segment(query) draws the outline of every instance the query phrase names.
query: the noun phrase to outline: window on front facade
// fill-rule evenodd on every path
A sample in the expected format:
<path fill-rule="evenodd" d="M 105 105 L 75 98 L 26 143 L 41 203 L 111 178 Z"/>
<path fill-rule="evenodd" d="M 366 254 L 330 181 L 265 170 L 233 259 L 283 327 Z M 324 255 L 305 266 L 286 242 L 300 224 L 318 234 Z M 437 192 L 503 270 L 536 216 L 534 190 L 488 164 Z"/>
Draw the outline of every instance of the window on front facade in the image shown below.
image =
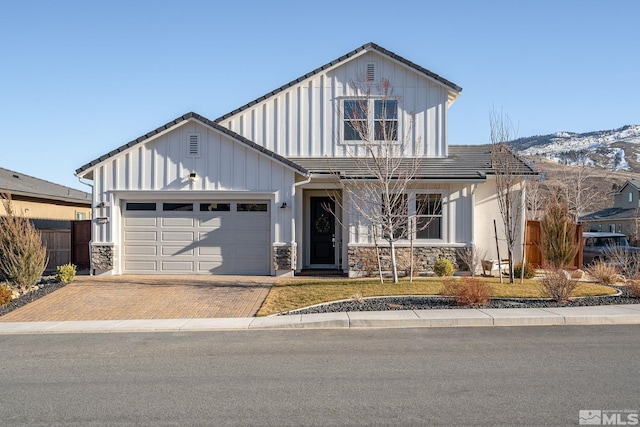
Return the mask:
<path fill-rule="evenodd" d="M 633 202 L 633 194 L 634 193 L 630 192 L 628 194 L 628 202 L 631 203 Z"/>
<path fill-rule="evenodd" d="M 416 219 L 416 239 L 442 239 L 442 198 L 441 194 L 417 194 L 415 199 Z"/>
<path fill-rule="evenodd" d="M 354 99 L 356 100 L 345 100 L 343 108 L 344 126 L 344 140 L 357 141 L 366 139 L 368 132 L 368 104 L 366 100 Z"/>
<path fill-rule="evenodd" d="M 397 141 L 398 137 L 398 104 L 397 100 L 385 99 L 378 99 L 370 102 L 366 99 L 348 99 L 343 101 L 343 141 L 356 141 L 371 140 L 370 130 L 373 129 L 373 141 Z"/>

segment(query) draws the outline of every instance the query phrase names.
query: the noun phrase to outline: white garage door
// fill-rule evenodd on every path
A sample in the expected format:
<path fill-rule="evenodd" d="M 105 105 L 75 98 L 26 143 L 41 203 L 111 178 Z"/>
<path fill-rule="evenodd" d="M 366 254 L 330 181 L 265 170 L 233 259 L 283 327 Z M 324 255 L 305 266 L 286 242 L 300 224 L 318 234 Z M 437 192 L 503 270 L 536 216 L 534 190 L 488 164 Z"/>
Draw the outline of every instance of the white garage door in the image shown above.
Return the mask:
<path fill-rule="evenodd" d="M 270 222 L 269 203 L 265 201 L 163 202 L 131 202 L 124 202 L 123 229 L 123 273 L 128 274 L 243 274 L 270 275 Z"/>

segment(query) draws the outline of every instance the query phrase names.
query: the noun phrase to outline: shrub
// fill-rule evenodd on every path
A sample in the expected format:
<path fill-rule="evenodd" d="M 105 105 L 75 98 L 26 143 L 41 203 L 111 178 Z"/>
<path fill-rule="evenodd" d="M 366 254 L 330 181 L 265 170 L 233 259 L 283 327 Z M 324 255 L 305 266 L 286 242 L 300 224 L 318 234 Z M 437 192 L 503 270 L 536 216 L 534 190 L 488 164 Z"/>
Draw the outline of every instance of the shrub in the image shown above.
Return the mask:
<path fill-rule="evenodd" d="M 474 306 L 486 305 L 489 303 L 491 294 L 491 286 L 486 282 L 474 277 L 463 277 L 459 279 L 450 278 L 443 281 L 443 292 L 445 295 L 453 297 L 457 305 Z"/>
<path fill-rule="evenodd" d="M 568 213 L 568 205 L 566 201 L 561 199 L 553 199 L 546 205 L 544 218 L 540 221 L 541 233 L 541 250 L 543 258 L 552 270 L 555 271 L 562 269 L 571 264 L 579 249 L 575 233 L 575 225 L 570 219 Z"/>
<path fill-rule="evenodd" d="M 627 287 L 632 296 L 636 298 L 640 298 L 640 280 L 632 280 L 628 282 L 627 283 Z"/>
<path fill-rule="evenodd" d="M 452 276 L 455 271 L 453 264 L 449 259 L 441 257 L 434 263 L 433 270 L 436 275 L 440 277 Z"/>
<path fill-rule="evenodd" d="M 590 264 L 587 268 L 587 272 L 595 279 L 597 283 L 605 285 L 609 285 L 615 283 L 619 278 L 618 269 L 615 265 L 609 264 L 603 260 L 599 259 Z"/>
<path fill-rule="evenodd" d="M 411 253 L 410 249 L 405 251 L 400 251 L 396 254 L 396 258 L 398 271 L 404 272 L 407 277 L 411 274 Z M 413 268 L 413 272 L 414 276 L 418 276 L 418 269 L 414 256 Z"/>
<path fill-rule="evenodd" d="M 39 232 L 27 218 L 15 215 L 9 197 L 2 196 L 2 201 L 8 216 L 0 218 L 0 280 L 4 280 L 10 287 L 25 292 L 39 281 L 46 267 L 47 259 L 46 249 L 43 243 Z"/>
<path fill-rule="evenodd" d="M 546 272 L 540 283 L 541 289 L 543 293 L 558 302 L 566 302 L 570 297 L 577 286 L 578 282 L 572 279 L 570 275 L 567 271 L 560 269 L 556 270 L 551 270 Z"/>
<path fill-rule="evenodd" d="M 528 263 L 524 263 L 524 278 L 527 279 L 531 279 L 535 277 L 536 272 L 534 268 Z M 514 277 L 517 278 L 521 278 L 522 276 L 523 263 L 519 261 L 514 267 Z"/>
<path fill-rule="evenodd" d="M 378 258 L 375 250 L 359 250 L 357 253 L 357 261 L 360 265 L 359 269 L 363 276 L 367 277 L 371 277 L 375 276 L 379 273 L 379 269 Z"/>
<path fill-rule="evenodd" d="M 3 306 L 9 303 L 12 299 L 12 291 L 8 286 L 4 285 L 0 285 L 0 306 Z"/>
<path fill-rule="evenodd" d="M 70 263 L 55 267 L 56 268 L 55 280 L 60 283 L 68 284 L 74 281 L 76 273 L 76 266 Z"/>

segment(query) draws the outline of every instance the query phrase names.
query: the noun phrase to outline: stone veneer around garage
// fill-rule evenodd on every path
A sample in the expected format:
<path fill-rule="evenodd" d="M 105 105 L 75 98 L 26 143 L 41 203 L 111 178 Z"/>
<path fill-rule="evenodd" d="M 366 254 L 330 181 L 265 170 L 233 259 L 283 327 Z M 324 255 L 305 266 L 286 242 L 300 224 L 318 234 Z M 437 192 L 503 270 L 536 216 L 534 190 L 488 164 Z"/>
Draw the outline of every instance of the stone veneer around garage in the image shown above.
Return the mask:
<path fill-rule="evenodd" d="M 273 247 L 272 256 L 273 268 L 277 275 L 286 274 L 290 274 L 293 272 L 293 268 L 296 264 L 296 245 L 280 245 Z"/>
<path fill-rule="evenodd" d="M 421 273 L 433 272 L 433 266 L 436 260 L 441 257 L 445 257 L 452 261 L 455 268 L 457 269 L 464 265 L 458 256 L 458 248 L 444 247 L 414 247 L 414 272 Z M 359 276 L 363 272 L 361 260 L 372 257 L 375 259 L 375 246 L 349 246 L 348 253 L 349 276 Z M 382 271 L 391 271 L 390 251 L 390 247 L 380 247 Z M 396 262 L 403 256 L 409 257 L 410 247 L 396 247 Z M 399 271 L 401 267 L 398 265 Z"/>
<path fill-rule="evenodd" d="M 91 263 L 92 269 L 99 270 L 112 270 L 114 263 L 114 246 L 107 244 L 92 244 L 91 247 Z"/>

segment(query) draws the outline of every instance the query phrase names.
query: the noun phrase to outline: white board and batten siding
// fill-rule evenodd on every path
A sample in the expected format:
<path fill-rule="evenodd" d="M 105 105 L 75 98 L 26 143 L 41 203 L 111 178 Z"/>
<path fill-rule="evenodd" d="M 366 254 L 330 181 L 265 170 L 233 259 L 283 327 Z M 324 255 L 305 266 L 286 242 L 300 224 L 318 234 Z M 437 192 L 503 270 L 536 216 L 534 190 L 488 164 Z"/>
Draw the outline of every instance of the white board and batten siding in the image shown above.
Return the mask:
<path fill-rule="evenodd" d="M 236 272 L 270 274 L 270 250 L 273 243 L 289 242 L 293 239 L 291 227 L 280 224 L 291 224 L 293 209 L 274 209 L 285 201 L 290 207 L 293 202 L 293 187 L 296 172 L 285 165 L 218 131 L 195 120 L 186 120 L 175 127 L 97 165 L 93 172 L 95 205 L 93 232 L 93 244 L 114 244 L 116 251 L 115 275 L 127 271 L 125 261 L 142 272 L 158 272 L 175 267 L 179 271 L 232 273 Z M 237 257 L 237 263 L 250 262 L 255 251 L 261 254 L 255 270 L 237 268 L 230 262 L 222 266 L 215 264 L 223 254 L 226 260 L 233 259 L 233 253 L 243 253 L 244 257 Z M 134 213 L 125 211 L 127 201 L 157 202 L 157 212 Z M 230 202 L 234 208 L 232 212 L 200 212 L 199 203 L 208 203 L 218 201 Z M 190 202 L 195 205 L 192 212 L 178 214 L 162 211 L 164 202 Z M 225 254 L 215 253 L 215 249 L 196 248 L 198 242 L 211 238 L 215 234 L 225 243 Z M 239 203 L 267 203 L 268 211 L 254 212 L 252 219 L 235 209 Z M 149 257 L 149 262 L 136 264 L 131 260 L 143 258 L 132 256 L 137 251 Z M 169 258 L 173 252 L 180 252 L 181 260 L 172 264 Z M 193 143 L 197 140 L 199 146 L 195 154 Z M 155 241 L 139 241 L 144 236 Z M 127 232 L 136 239 L 127 239 Z M 129 254 L 123 250 L 127 243 Z M 190 174 L 195 174 L 195 179 L 190 179 Z"/>
<path fill-rule="evenodd" d="M 375 64 L 376 81 L 383 77 L 389 79 L 393 88 L 393 97 L 398 99 L 399 137 L 408 136 L 411 142 L 409 156 L 422 156 L 443 157 L 447 156 L 447 115 L 448 89 L 440 83 L 426 77 L 407 66 L 375 52 L 366 52 L 360 56 L 326 71 L 317 74 L 275 95 L 220 122 L 220 124 L 270 150 L 285 157 L 307 157 L 330 156 L 343 157 L 357 151 L 357 145 L 348 146 L 339 141 L 342 124 L 340 115 L 341 109 L 340 101 L 346 98 L 361 95 L 354 92 L 351 83 L 359 81 L 367 70 L 367 64 Z"/>

